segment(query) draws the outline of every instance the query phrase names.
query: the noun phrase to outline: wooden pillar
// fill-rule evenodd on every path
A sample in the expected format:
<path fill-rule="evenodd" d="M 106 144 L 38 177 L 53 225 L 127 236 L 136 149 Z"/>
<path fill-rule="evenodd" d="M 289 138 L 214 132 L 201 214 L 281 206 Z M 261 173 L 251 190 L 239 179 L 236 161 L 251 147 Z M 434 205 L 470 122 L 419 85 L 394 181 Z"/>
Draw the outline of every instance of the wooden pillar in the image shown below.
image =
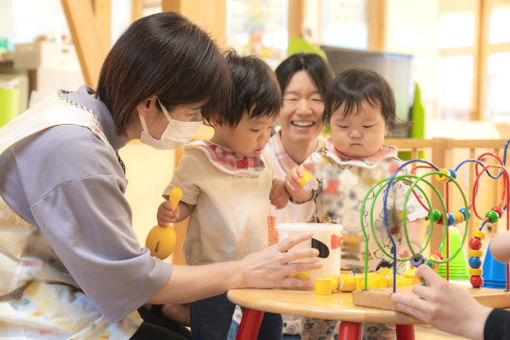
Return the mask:
<path fill-rule="evenodd" d="M 489 0 L 479 0 L 478 16 L 477 35 L 476 41 L 478 46 L 477 51 L 474 56 L 475 60 L 474 80 L 473 105 L 474 110 L 471 111 L 471 120 L 483 120 L 487 101 L 487 77 L 488 55 L 488 44 L 489 22 Z"/>
<path fill-rule="evenodd" d="M 167 12 L 171 11 L 179 13 L 183 15 L 209 33 L 216 42 L 220 48 L 226 46 L 227 37 L 226 36 L 226 0 L 216 0 L 212 1 L 208 0 L 162 0 L 162 11 Z"/>
<path fill-rule="evenodd" d="M 111 4 L 110 0 L 95 0 L 93 1 L 95 20 L 97 29 L 100 34 L 101 41 L 102 47 L 104 51 L 110 51 L 111 39 Z"/>
<path fill-rule="evenodd" d="M 305 0 L 289 0 L 288 5 L 288 35 L 289 39 L 298 37 L 302 36 L 302 26 L 304 19 L 304 14 Z"/>
<path fill-rule="evenodd" d="M 99 75 L 102 64 L 106 56 L 108 50 L 104 50 L 100 35 L 96 24 L 96 20 L 90 0 L 62 0 L 62 4 L 67 20 L 68 24 L 84 77 L 85 83 L 96 89 Z"/>
<path fill-rule="evenodd" d="M 368 48 L 371 50 L 384 51 L 386 47 L 386 22 L 387 4 L 387 0 L 366 0 L 366 18 L 368 29 Z"/>
<path fill-rule="evenodd" d="M 452 149 L 448 148 L 448 138 L 432 138 L 432 163 L 436 165 L 439 168 L 449 168 L 452 162 L 453 152 L 452 154 Z M 432 251 L 436 251 L 439 249 L 443 233 L 443 225 L 436 223 L 432 235 L 430 245 Z M 437 190 L 445 202 L 446 205 L 445 192 L 445 182 L 439 182 L 433 175 L 431 180 L 433 185 Z M 439 198 L 434 194 L 433 195 L 431 200 L 432 206 L 442 212 L 442 209 Z"/>
<path fill-rule="evenodd" d="M 144 7 L 144 0 L 131 0 L 131 4 L 132 22 L 133 22 L 141 18 L 143 13 Z"/>

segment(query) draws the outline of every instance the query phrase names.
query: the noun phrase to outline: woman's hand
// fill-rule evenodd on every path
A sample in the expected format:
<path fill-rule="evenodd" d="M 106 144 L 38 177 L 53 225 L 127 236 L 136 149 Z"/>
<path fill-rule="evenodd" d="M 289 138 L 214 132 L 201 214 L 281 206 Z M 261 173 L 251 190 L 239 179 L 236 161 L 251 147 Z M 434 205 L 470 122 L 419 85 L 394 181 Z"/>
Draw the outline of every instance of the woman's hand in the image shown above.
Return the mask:
<path fill-rule="evenodd" d="M 320 268 L 323 264 L 317 261 L 311 262 L 304 261 L 302 262 L 290 263 L 292 262 L 318 256 L 318 250 L 313 248 L 292 250 L 288 250 L 299 243 L 312 238 L 312 233 L 303 233 L 283 240 L 276 244 L 265 249 L 248 255 L 240 261 L 239 269 L 242 271 L 242 279 L 240 287 L 264 288 L 313 288 L 313 282 L 300 280 L 288 276 L 294 273 Z"/>
<path fill-rule="evenodd" d="M 472 339 L 483 339 L 484 328 L 486 320 L 492 309 L 481 305 L 477 301 L 472 298 L 466 290 L 449 283 L 436 274 L 433 270 L 426 265 L 422 265 L 417 268 L 416 274 L 417 278 L 425 280 L 427 286 L 414 285 L 412 289 L 417 296 L 412 296 L 402 295 L 397 293 L 392 295 L 393 300 L 396 302 L 398 310 L 409 314 L 441 330 L 462 336 Z"/>

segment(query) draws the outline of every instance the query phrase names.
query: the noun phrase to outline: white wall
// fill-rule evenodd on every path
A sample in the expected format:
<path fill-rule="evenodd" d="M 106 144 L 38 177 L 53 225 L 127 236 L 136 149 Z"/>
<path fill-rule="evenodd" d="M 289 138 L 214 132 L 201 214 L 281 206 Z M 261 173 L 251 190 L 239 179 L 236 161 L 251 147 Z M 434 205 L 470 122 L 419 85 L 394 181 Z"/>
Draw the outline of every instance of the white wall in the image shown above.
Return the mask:
<path fill-rule="evenodd" d="M 39 35 L 46 35 L 53 36 L 60 39 L 63 34 L 70 36 L 66 20 L 60 0 L 0 0 L 0 36 L 7 37 L 11 44 L 24 43 L 32 43 Z"/>
<path fill-rule="evenodd" d="M 387 0 L 387 22 L 385 39 L 387 51 L 405 53 L 414 55 L 414 79 L 420 85 L 422 92 L 422 99 L 426 108 L 427 117 L 435 117 L 436 105 L 436 92 L 437 28 L 437 22 L 439 7 L 439 0 Z"/>

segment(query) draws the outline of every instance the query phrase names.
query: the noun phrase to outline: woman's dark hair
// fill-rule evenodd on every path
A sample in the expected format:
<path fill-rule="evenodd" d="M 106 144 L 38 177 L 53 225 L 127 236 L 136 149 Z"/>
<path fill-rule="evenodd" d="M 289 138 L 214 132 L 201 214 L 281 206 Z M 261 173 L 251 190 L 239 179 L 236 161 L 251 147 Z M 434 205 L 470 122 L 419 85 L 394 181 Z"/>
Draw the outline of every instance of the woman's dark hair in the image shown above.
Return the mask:
<path fill-rule="evenodd" d="M 322 98 L 326 99 L 326 94 L 333 78 L 333 72 L 327 61 L 319 55 L 314 53 L 298 53 L 290 56 L 280 63 L 275 72 L 282 93 L 284 93 L 287 86 L 290 80 L 295 73 L 302 70 L 306 71 L 310 75 L 318 89 Z"/>
<path fill-rule="evenodd" d="M 325 111 L 323 117 L 324 124 L 329 124 L 333 112 L 334 112 L 344 105 L 344 118 L 359 111 L 360 105 L 365 101 L 372 106 L 380 105 L 382 115 L 386 124 L 390 130 L 394 128 L 396 123 L 396 105 L 392 89 L 386 80 L 379 74 L 371 70 L 359 67 L 346 69 L 336 76 L 326 96 Z"/>
<path fill-rule="evenodd" d="M 264 61 L 257 57 L 252 55 L 248 56 L 240 56 L 233 50 L 226 51 L 225 58 L 231 75 L 232 85 L 232 91 L 230 107 L 223 112 L 219 114 L 219 118 L 233 127 L 237 126 L 243 117 L 243 112 L 248 112 L 249 118 L 262 117 L 260 116 L 277 117 L 279 113 L 281 104 L 281 93 L 274 73 L 271 69 Z"/>
<path fill-rule="evenodd" d="M 202 109 L 203 118 L 208 121 L 213 113 L 223 111 L 230 95 L 231 86 L 229 73 L 223 56 L 207 33 L 181 15 L 173 12 L 164 12 L 144 17 L 131 24 L 114 45 L 104 61 L 100 74 L 96 96 L 107 106 L 113 117 L 118 135 L 125 135 L 128 122 L 137 105 L 152 95 L 158 96 L 161 102 L 170 111 L 178 105 L 195 103 L 208 100 L 207 104 Z"/>

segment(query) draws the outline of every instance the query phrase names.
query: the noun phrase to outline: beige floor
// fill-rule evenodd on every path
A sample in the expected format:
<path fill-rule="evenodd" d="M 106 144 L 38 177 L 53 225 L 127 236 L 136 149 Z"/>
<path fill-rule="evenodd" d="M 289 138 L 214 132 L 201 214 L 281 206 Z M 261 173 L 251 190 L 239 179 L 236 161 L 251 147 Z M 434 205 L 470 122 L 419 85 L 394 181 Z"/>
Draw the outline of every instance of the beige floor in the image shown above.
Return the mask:
<path fill-rule="evenodd" d="M 415 340 L 440 340 L 447 339 L 451 340 L 452 339 L 454 340 L 467 339 L 467 338 L 451 335 L 433 328 L 428 326 L 415 326 Z"/>

